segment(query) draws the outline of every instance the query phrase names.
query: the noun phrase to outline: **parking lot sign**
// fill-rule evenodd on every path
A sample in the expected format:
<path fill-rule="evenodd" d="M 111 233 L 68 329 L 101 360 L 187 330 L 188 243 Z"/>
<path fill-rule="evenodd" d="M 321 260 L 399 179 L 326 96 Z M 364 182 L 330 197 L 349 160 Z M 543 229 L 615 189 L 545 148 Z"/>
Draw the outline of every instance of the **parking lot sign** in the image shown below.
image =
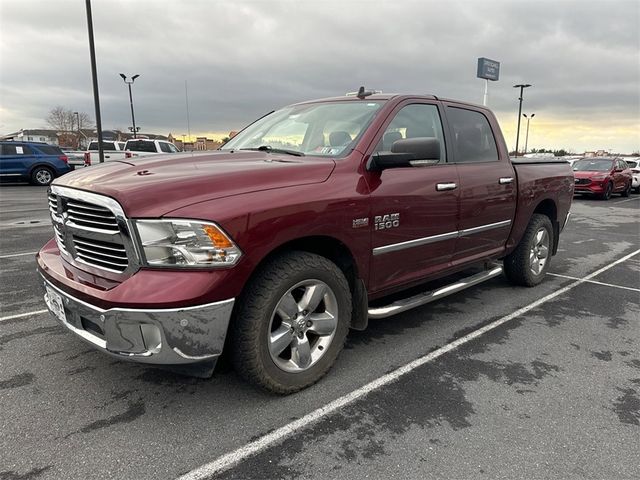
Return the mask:
<path fill-rule="evenodd" d="M 482 57 L 478 58 L 477 69 L 477 77 L 483 79 L 495 81 L 499 80 L 500 62 Z"/>

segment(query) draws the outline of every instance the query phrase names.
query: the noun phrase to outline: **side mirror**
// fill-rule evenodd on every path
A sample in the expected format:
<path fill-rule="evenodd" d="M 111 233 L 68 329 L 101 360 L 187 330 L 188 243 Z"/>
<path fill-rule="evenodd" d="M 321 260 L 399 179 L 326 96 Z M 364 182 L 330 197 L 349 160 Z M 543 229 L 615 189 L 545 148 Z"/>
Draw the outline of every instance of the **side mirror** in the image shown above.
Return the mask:
<path fill-rule="evenodd" d="M 417 137 L 415 138 L 397 140 L 393 144 L 390 152 L 378 152 L 372 156 L 368 166 L 368 170 L 382 170 L 390 168 L 395 168 L 410 167 L 416 164 L 430 164 L 437 163 L 440 159 L 440 143 L 438 139 L 431 137 Z"/>

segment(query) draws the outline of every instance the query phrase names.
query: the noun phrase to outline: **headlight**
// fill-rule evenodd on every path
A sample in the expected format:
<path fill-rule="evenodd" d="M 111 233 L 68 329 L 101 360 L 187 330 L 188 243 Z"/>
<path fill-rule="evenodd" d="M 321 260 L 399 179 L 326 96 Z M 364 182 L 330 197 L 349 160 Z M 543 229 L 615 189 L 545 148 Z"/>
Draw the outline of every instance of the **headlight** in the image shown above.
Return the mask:
<path fill-rule="evenodd" d="M 146 263 L 150 266 L 168 266 L 191 267 L 218 266 L 230 266 L 235 264 L 241 256 L 241 251 L 225 233 L 215 223 L 206 223 L 195 220 L 169 219 L 161 220 L 136 220 L 135 224 L 137 229 Z"/>

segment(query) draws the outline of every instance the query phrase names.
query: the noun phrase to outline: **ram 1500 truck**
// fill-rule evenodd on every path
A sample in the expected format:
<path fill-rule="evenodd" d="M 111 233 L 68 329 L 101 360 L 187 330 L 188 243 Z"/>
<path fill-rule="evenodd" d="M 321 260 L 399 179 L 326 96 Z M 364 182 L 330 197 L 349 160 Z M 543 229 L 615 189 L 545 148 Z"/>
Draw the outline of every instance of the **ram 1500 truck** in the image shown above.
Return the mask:
<path fill-rule="evenodd" d="M 551 160 L 511 159 L 494 114 L 484 107 L 428 96 L 371 94 L 361 89 L 358 95 L 300 103 L 273 112 L 245 128 L 219 150 L 208 154 L 120 160 L 71 173 L 53 182 L 48 199 L 55 235 L 36 255 L 47 306 L 64 327 L 98 349 L 117 358 L 167 366 L 189 366 L 194 375 L 209 376 L 224 346 L 240 376 L 273 392 L 290 393 L 315 383 L 329 370 L 341 350 L 349 329 L 366 329 L 368 319 L 392 316 L 503 273 L 513 283 L 531 287 L 543 280 L 569 214 L 574 182 L 568 162 Z"/>

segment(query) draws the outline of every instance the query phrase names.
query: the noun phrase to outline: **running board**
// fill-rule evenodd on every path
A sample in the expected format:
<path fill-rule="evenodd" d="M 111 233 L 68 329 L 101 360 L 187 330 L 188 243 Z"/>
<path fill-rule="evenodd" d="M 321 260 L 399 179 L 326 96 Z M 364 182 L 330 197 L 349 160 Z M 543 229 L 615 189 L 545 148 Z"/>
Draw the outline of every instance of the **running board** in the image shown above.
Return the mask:
<path fill-rule="evenodd" d="M 433 291 L 427 291 L 405 299 L 398 300 L 386 306 L 376 307 L 368 309 L 368 317 L 372 319 L 384 318 L 421 306 L 465 289 L 497 276 L 501 274 L 503 270 L 502 266 L 497 266 L 494 264 L 489 269 L 473 275 L 451 284 L 437 289 Z"/>

